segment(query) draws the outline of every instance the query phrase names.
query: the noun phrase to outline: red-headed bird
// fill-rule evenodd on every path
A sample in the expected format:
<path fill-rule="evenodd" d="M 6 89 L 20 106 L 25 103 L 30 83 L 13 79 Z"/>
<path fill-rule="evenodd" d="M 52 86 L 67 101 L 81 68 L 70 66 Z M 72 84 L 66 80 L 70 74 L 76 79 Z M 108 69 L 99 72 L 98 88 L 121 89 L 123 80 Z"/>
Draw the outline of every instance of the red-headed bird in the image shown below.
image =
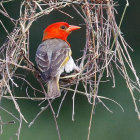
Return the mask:
<path fill-rule="evenodd" d="M 41 76 L 43 80 L 47 83 L 48 89 L 47 95 L 45 96 L 49 99 L 52 99 L 57 97 L 61 95 L 59 85 L 59 79 L 62 72 L 64 72 L 64 70 L 68 73 L 72 71 L 73 70 L 79 71 L 79 68 L 75 65 L 74 60 L 73 60 L 71 55 L 72 53 L 70 46 L 71 45 L 67 42 L 67 38 L 71 32 L 80 28 L 79 26 L 69 25 L 68 23 L 64 22 L 59 22 L 49 25 L 45 30 L 43 36 L 43 41 L 39 46 L 36 53 L 36 62 L 38 67 L 41 72 Z"/>

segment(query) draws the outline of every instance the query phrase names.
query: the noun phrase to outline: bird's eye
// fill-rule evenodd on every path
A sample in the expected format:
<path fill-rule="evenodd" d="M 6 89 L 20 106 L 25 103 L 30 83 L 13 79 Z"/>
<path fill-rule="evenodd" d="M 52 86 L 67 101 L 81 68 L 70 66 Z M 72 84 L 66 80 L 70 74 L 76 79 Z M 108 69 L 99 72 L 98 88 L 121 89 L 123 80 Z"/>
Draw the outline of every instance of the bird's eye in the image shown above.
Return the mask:
<path fill-rule="evenodd" d="M 66 26 L 62 26 L 59 28 L 63 29 L 66 29 Z"/>

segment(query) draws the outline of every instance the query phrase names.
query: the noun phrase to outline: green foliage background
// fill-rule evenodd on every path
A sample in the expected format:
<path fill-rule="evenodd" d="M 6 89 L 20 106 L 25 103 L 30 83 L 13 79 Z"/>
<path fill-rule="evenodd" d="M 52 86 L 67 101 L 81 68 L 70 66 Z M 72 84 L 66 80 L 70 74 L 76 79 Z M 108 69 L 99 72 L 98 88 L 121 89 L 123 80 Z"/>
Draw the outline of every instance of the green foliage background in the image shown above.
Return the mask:
<path fill-rule="evenodd" d="M 126 86 L 124 79 L 116 73 L 116 88 L 112 88 L 112 82 L 104 83 L 100 85 L 99 95 L 108 97 L 113 99 L 120 103 L 124 107 L 125 112 L 123 113 L 118 106 L 109 101 L 105 100 L 106 105 L 114 112 L 110 114 L 99 102 L 96 106 L 95 114 L 93 118 L 90 140 L 140 140 L 140 122 L 137 118 L 134 108 L 132 100 L 129 92 Z M 91 107 L 85 97 L 81 95 L 76 95 L 75 108 L 75 121 L 73 122 L 71 118 L 72 112 L 72 93 L 69 93 L 66 98 L 62 106 L 60 114 L 58 119 L 58 123 L 60 130 L 61 135 L 63 140 L 85 140 L 87 136 L 90 116 Z M 127 10 L 121 29 L 124 34 L 125 38 L 130 45 L 134 49 L 134 53 L 130 52 L 135 67 L 137 71 L 138 76 L 140 76 L 140 54 L 139 56 L 140 48 L 140 16 L 139 18 L 140 7 L 139 9 L 140 1 L 138 0 L 132 1 L 130 0 L 130 5 Z M 33 63 L 34 61 L 35 53 L 38 46 L 41 42 L 43 30 L 47 27 L 46 26 L 54 22 L 61 21 L 65 21 L 71 24 L 77 25 L 83 23 L 82 19 L 76 14 L 72 8 L 65 8 L 64 11 L 65 11 L 74 17 L 74 20 L 61 13 L 57 11 L 53 12 L 49 15 L 47 15 L 34 22 L 32 27 L 30 30 L 30 58 Z M 48 109 L 39 117 L 31 128 L 28 128 L 28 125 L 24 123 L 21 130 L 21 140 L 57 140 L 58 138 L 56 130 L 55 125 L 51 111 Z M 80 50 L 84 47 L 85 41 L 85 27 L 81 25 L 82 29 L 73 33 L 69 38 L 69 42 L 71 43 L 74 59 L 78 58 L 81 54 Z M 22 100 L 18 100 L 23 114 L 24 114 L 26 119 L 30 122 L 40 110 L 40 107 L 38 106 L 38 102 Z M 19 124 L 15 124 L 3 125 L 3 133 L 0 137 L 0 140 L 9 140 L 11 136 L 12 140 L 16 140 L 15 133 Z M 10 15 L 15 18 L 18 18 L 19 14 L 19 6 L 22 1 L 16 0 L 13 2 L 8 3 L 10 4 L 5 4 L 5 8 L 8 10 Z M 5 108 L 13 113 L 13 114 L 18 115 L 14 108 L 13 102 L 3 98 L 0 104 Z M 115 16 L 117 17 L 118 24 L 125 4 L 125 0 L 119 0 L 119 5 L 117 8 L 119 14 Z M 4 17 L 0 14 L 0 21 L 1 19 L 10 33 L 13 27 L 10 22 Z M 2 44 L 6 38 L 6 34 L 0 24 L 0 44 Z M 4 112 L 0 110 L 0 114 L 5 122 L 14 119 L 8 115 Z M 60 96 L 53 104 L 55 111 L 57 111 L 61 98 Z M 16 93 L 21 96 L 25 96 L 25 87 L 23 87 L 23 90 L 15 89 Z M 29 75 L 28 78 L 37 88 L 37 84 L 31 75 Z M 140 98 L 139 93 L 135 92 L 138 101 Z M 44 103 L 40 106 L 44 106 L 48 103 Z M 30 90 L 30 94 L 32 94 Z"/>

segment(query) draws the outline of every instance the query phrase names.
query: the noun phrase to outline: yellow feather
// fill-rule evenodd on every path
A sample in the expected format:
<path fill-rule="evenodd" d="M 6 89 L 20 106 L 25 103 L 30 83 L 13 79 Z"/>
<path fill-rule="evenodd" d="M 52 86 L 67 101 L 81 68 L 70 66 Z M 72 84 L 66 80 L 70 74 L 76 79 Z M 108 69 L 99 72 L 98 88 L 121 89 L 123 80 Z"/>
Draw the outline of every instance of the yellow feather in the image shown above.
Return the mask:
<path fill-rule="evenodd" d="M 67 56 L 61 65 L 62 68 L 69 60 L 69 56 Z"/>
<path fill-rule="evenodd" d="M 60 67 L 62 67 L 69 61 L 71 54 L 72 56 L 72 50 L 71 52 L 70 50 L 68 55 L 63 62 Z"/>

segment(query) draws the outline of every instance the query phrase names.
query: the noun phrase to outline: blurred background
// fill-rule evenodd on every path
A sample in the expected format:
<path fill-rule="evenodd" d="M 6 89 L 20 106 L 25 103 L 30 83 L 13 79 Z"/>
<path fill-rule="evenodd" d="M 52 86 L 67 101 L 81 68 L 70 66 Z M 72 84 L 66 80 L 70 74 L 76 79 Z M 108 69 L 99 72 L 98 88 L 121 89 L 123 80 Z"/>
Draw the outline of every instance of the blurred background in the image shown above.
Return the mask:
<path fill-rule="evenodd" d="M 111 81 L 107 83 L 102 83 L 100 86 L 99 95 L 111 98 L 121 104 L 124 109 L 124 112 L 115 104 L 105 99 L 104 102 L 113 112 L 113 113 L 108 112 L 100 103 L 97 104 L 92 124 L 90 140 L 140 140 L 140 122 L 137 118 L 131 96 L 126 86 L 124 79 L 116 72 L 116 87 L 112 88 L 113 85 Z M 81 95 L 76 95 L 75 106 L 75 122 L 72 121 L 72 93 L 69 93 L 63 103 L 58 119 L 58 123 L 62 139 L 63 140 L 84 140 L 87 138 L 89 121 L 90 119 L 91 105 L 88 103 L 87 98 Z M 65 21 L 71 24 L 76 25 L 81 25 L 82 28 L 79 30 L 74 32 L 68 39 L 72 47 L 74 60 L 81 56 L 81 51 L 85 44 L 85 27 L 81 24 L 85 23 L 83 21 L 71 7 L 62 9 L 74 17 L 73 19 L 57 11 L 53 12 L 48 15 L 44 16 L 33 23 L 33 25 L 30 31 L 30 60 L 35 63 L 34 59 L 37 47 L 41 43 L 43 30 L 47 27 L 46 26 L 54 22 Z M 134 52 L 130 52 L 134 65 L 137 71 L 138 76 L 140 76 L 140 54 L 139 56 L 140 48 L 140 7 L 139 9 L 140 1 L 138 0 L 134 1 L 130 0 L 130 5 L 127 10 L 121 29 L 128 44 L 134 49 Z M 32 139 L 37 140 L 57 140 L 58 138 L 54 121 L 51 110 L 47 109 L 46 111 L 42 113 L 32 126 L 29 129 L 27 124 L 23 122 L 20 139 L 23 140 L 28 140 Z M 31 122 L 34 117 L 40 110 L 39 102 L 23 100 L 18 100 L 21 110 L 28 122 Z M 18 127 L 17 123 L 13 124 L 3 125 L 3 133 L 0 137 L 0 140 L 8 140 L 10 139 L 15 140 L 16 138 L 15 133 Z M 19 8 L 21 1 L 16 0 L 5 5 L 6 10 L 8 10 L 10 16 L 14 18 L 19 18 Z M 0 105 L 14 114 L 18 116 L 12 101 L 4 99 L 2 99 Z M 119 5 L 115 8 L 118 10 L 118 14 L 116 16 L 118 23 L 122 14 L 126 1 L 124 0 L 118 0 Z M 0 15 L 0 19 L 6 27 L 9 32 L 11 32 L 13 28 L 11 22 L 4 17 L 5 16 Z M 5 123 L 14 119 L 11 116 L 1 110 L 0 111 L 0 115 Z M 6 34 L 4 30 L 0 24 L 0 45 L 4 42 L 6 38 Z M 62 96 L 53 103 L 54 111 L 57 112 Z M 23 85 L 22 90 L 18 89 L 15 89 L 16 94 L 21 96 L 25 96 L 25 88 Z M 32 84 L 38 86 L 33 77 L 29 73 L 28 78 Z M 135 91 L 135 95 L 138 101 L 140 98 L 140 94 Z M 46 102 L 41 105 L 41 107 L 45 106 L 48 103 Z M 29 90 L 29 92 L 32 96 L 33 92 Z"/>

